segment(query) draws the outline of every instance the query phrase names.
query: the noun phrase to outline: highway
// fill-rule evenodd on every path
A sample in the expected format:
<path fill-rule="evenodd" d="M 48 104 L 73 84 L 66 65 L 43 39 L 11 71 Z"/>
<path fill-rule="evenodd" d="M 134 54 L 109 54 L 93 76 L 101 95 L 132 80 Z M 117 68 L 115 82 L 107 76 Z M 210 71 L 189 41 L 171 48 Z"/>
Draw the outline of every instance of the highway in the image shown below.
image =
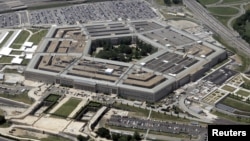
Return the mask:
<path fill-rule="evenodd" d="M 0 96 L 0 106 L 2 104 L 8 106 L 14 107 L 18 107 L 25 108 L 29 106 L 29 105 L 19 102 L 18 102 L 4 98 L 1 98 Z"/>
<path fill-rule="evenodd" d="M 211 15 L 202 5 L 195 0 L 183 0 L 184 5 L 186 5 L 201 22 L 206 25 L 216 33 L 221 36 L 221 38 L 225 40 L 227 43 L 233 47 L 238 49 L 247 54 L 250 54 L 250 49 L 249 44 L 242 39 L 240 38 L 238 33 L 226 27 Z"/>
<path fill-rule="evenodd" d="M 13 140 L 0 136 L 0 141 L 15 141 Z"/>

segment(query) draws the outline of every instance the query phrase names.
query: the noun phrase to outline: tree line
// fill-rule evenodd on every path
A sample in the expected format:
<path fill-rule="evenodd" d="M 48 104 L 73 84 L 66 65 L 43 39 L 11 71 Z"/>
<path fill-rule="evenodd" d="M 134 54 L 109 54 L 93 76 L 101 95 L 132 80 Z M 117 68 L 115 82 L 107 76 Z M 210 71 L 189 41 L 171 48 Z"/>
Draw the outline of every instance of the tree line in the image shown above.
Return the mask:
<path fill-rule="evenodd" d="M 247 12 L 241 16 L 240 17 L 236 19 L 235 23 L 233 25 L 234 30 L 236 30 L 242 38 L 243 39 L 247 42 L 250 43 L 250 21 L 249 23 L 250 19 L 250 10 L 247 10 L 249 11 L 245 11 Z"/>
<path fill-rule="evenodd" d="M 164 0 L 164 2 L 167 6 L 171 6 L 173 4 L 182 4 L 182 0 Z"/>

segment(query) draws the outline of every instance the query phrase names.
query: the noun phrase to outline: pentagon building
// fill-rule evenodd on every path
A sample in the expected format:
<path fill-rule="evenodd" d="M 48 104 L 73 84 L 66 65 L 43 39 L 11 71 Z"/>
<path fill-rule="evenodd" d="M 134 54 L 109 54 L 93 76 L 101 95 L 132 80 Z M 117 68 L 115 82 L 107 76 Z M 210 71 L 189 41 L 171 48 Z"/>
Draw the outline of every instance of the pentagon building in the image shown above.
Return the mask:
<path fill-rule="evenodd" d="M 226 51 L 221 48 L 200 40 L 195 36 L 156 21 L 149 21 L 112 22 L 67 26 L 52 26 L 50 30 L 43 41 L 40 45 L 32 60 L 27 67 L 25 71 L 25 78 L 30 80 L 41 81 L 48 83 L 54 83 L 62 85 L 95 92 L 99 93 L 116 94 L 125 98 L 154 102 L 159 100 L 179 87 L 187 83 L 199 79 L 208 70 L 213 66 L 227 58 Z M 131 62 L 123 62 L 107 59 L 96 58 L 91 55 L 91 44 L 97 40 L 104 39 L 111 40 L 115 46 L 118 40 L 123 37 L 130 37 L 134 40 L 139 40 L 151 45 L 158 50 L 157 51 L 142 58 Z"/>

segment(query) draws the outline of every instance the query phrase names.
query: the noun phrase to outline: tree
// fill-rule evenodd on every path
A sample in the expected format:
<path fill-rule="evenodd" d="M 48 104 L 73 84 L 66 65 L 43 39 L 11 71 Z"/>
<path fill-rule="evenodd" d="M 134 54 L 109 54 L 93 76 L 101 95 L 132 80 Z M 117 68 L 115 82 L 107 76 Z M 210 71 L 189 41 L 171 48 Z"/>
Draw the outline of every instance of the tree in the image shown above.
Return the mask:
<path fill-rule="evenodd" d="M 0 124 L 4 124 L 6 121 L 5 116 L 0 115 Z"/>
<path fill-rule="evenodd" d="M 134 139 L 138 141 L 141 140 L 141 136 L 140 136 L 139 132 L 135 131 L 133 137 Z"/>
<path fill-rule="evenodd" d="M 83 135 L 78 135 L 77 138 L 78 141 L 87 141 L 88 139 L 82 136 Z"/>
<path fill-rule="evenodd" d="M 169 6 L 171 6 L 171 0 L 164 0 L 164 3 Z"/>
<path fill-rule="evenodd" d="M 96 133 L 98 134 L 96 135 L 100 135 L 98 136 L 109 139 L 111 138 L 109 129 L 107 129 L 103 127 L 101 128 L 99 128 Z"/>
<path fill-rule="evenodd" d="M 179 4 L 182 3 L 182 0 L 173 0 L 171 1 L 175 4 Z"/>

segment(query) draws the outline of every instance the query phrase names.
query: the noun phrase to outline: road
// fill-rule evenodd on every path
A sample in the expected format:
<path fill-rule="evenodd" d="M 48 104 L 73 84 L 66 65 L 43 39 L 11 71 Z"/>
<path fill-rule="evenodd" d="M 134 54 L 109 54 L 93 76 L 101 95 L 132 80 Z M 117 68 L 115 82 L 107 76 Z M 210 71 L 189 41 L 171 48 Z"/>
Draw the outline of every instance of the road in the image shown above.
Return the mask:
<path fill-rule="evenodd" d="M 0 106 L 1 104 L 6 105 L 12 107 L 21 107 L 25 108 L 29 106 L 29 105 L 18 102 L 11 100 L 9 100 L 4 98 L 0 98 Z"/>
<path fill-rule="evenodd" d="M 198 18 L 202 23 L 206 25 L 216 33 L 221 36 L 222 39 L 230 45 L 235 48 L 239 50 L 240 50 L 246 54 L 250 54 L 250 49 L 249 44 L 242 39 L 240 38 L 238 33 L 226 27 L 216 19 L 200 4 L 195 0 L 183 0 L 184 5 L 185 5 L 192 11 L 196 18 Z"/>
<path fill-rule="evenodd" d="M 7 138 L 5 138 L 0 136 L 0 141 L 15 141 Z"/>

